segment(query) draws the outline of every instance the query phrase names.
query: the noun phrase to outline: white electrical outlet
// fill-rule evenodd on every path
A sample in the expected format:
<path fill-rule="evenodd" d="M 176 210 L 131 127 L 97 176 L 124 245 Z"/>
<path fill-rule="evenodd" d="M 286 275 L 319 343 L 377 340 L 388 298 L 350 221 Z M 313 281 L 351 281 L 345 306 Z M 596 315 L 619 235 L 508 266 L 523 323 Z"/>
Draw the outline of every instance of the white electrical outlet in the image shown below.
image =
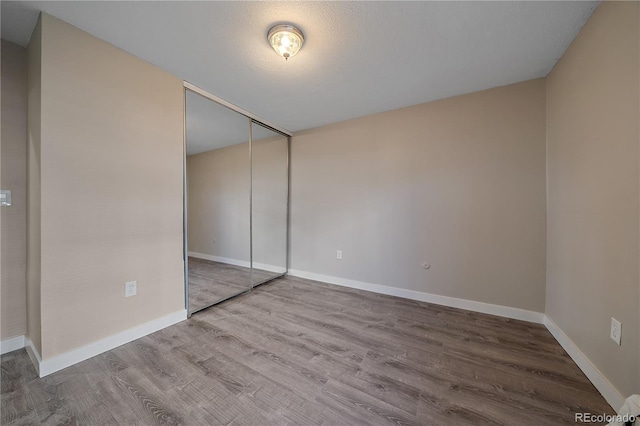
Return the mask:
<path fill-rule="evenodd" d="M 125 283 L 125 297 L 129 297 L 134 296 L 137 294 L 137 281 L 131 281 Z"/>
<path fill-rule="evenodd" d="M 339 260 L 342 260 L 342 250 L 337 250 L 336 258 Z"/>
<path fill-rule="evenodd" d="M 621 323 L 614 318 L 612 316 L 611 321 L 611 330 L 610 335 L 611 339 L 619 345 L 621 345 Z"/>

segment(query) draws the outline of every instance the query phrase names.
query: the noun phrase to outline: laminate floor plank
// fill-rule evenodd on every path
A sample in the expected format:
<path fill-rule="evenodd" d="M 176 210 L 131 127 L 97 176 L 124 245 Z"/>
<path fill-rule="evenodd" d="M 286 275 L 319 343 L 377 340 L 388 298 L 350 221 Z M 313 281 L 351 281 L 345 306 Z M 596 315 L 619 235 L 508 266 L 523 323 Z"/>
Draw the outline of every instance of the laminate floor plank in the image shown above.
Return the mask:
<path fill-rule="evenodd" d="M 285 358 L 295 355 L 298 363 L 306 363 L 315 370 L 329 376 L 355 375 L 359 370 L 358 364 L 363 358 L 352 353 L 347 353 L 340 347 L 336 348 L 335 341 L 331 344 L 326 344 L 315 339 L 302 331 L 292 333 L 291 328 L 285 329 L 277 325 L 277 319 L 264 317 L 259 314 L 238 318 L 245 326 L 249 326 L 256 331 L 246 333 L 254 339 L 265 342 L 264 346 L 270 343 L 270 348 Z M 264 340 L 261 336 L 267 336 L 272 341 Z"/>
<path fill-rule="evenodd" d="M 326 381 L 324 377 L 310 369 L 286 362 L 280 358 L 269 352 L 250 350 L 246 354 L 246 349 L 252 348 L 251 346 L 234 339 L 237 344 L 225 345 L 221 346 L 218 350 L 227 356 L 241 362 L 252 370 L 269 379 L 275 381 L 288 390 L 308 399 L 320 389 Z M 214 364 L 216 360 L 212 358 L 204 363 Z"/>
<path fill-rule="evenodd" d="M 377 424 L 384 425 L 417 425 L 421 423 L 414 417 L 372 396 L 353 387 L 348 383 L 331 380 L 323 390 L 316 400 L 336 409 L 343 413 L 350 411 L 352 416 L 356 417 L 355 423 Z"/>
<path fill-rule="evenodd" d="M 0 402 L 2 409 L 0 412 L 0 424 L 4 425 L 11 424 L 29 424 L 29 421 L 36 425 L 37 414 L 32 404 L 28 395 L 25 392 L 15 391 L 6 392 L 1 395 Z"/>
<path fill-rule="evenodd" d="M 127 425 L 369 425 L 529 425 L 534 426 L 574 424 L 574 412 L 615 413 L 543 325 L 471 312 L 295 278 L 286 277 L 193 315 L 190 319 L 114 349 L 43 378 L 38 378 L 24 349 L 1 356 L 0 422 L 4 425 L 40 424 Z M 208 282 L 206 275 L 214 262 L 190 261 L 196 284 Z M 241 279 L 247 271 L 226 267 L 217 269 L 230 283 Z"/>
<path fill-rule="evenodd" d="M 194 311 L 205 307 L 248 290 L 251 288 L 251 269 L 243 267 L 190 257 L 189 260 L 189 302 L 190 310 Z"/>
<path fill-rule="evenodd" d="M 252 286 L 276 277 L 281 274 L 254 268 L 250 268 L 197 258 L 189 257 L 189 305 L 192 312 L 250 290 Z"/>
<path fill-rule="evenodd" d="M 337 414 L 316 403 L 305 400 L 305 401 L 300 404 L 290 404 L 282 413 L 282 419 L 277 424 L 294 425 L 314 426 L 329 425 L 336 425 L 341 424 L 341 417 Z"/>

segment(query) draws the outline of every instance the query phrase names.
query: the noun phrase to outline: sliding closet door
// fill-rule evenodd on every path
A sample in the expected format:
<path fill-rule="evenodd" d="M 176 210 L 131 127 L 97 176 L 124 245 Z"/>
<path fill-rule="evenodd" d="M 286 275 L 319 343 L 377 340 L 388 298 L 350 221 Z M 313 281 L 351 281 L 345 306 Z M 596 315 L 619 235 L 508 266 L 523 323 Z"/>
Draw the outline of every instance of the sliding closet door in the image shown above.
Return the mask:
<path fill-rule="evenodd" d="M 251 197 L 252 249 L 252 276 L 251 281 L 254 286 L 286 273 L 287 269 L 288 177 L 288 137 L 253 122 L 252 126 L 251 149 L 251 162 L 252 166 L 251 181 L 252 193 Z"/>
<path fill-rule="evenodd" d="M 186 144 L 187 154 L 186 167 L 187 181 L 188 275 L 189 311 L 194 312 L 246 291 L 252 287 L 250 260 L 250 219 L 251 163 L 249 137 L 250 129 L 250 119 L 213 101 L 187 90 L 186 95 Z"/>

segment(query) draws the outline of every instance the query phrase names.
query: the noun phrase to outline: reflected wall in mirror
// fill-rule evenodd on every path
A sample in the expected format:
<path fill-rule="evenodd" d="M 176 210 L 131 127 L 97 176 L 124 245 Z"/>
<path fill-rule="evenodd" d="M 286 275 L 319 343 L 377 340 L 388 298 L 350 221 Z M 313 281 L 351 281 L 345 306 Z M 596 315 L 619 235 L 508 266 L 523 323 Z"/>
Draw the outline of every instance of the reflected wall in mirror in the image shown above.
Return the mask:
<path fill-rule="evenodd" d="M 188 258 L 188 300 L 190 314 L 246 291 L 252 288 L 250 238 L 250 171 L 251 163 L 249 139 L 250 120 L 244 116 L 204 97 L 187 90 L 185 95 L 186 109 L 186 147 Z"/>
<path fill-rule="evenodd" d="M 251 153 L 252 175 L 251 182 L 252 188 L 251 207 L 252 235 L 252 282 L 254 286 L 263 283 L 287 272 L 288 172 L 288 140 L 287 136 L 282 135 L 253 122 L 252 126 Z"/>

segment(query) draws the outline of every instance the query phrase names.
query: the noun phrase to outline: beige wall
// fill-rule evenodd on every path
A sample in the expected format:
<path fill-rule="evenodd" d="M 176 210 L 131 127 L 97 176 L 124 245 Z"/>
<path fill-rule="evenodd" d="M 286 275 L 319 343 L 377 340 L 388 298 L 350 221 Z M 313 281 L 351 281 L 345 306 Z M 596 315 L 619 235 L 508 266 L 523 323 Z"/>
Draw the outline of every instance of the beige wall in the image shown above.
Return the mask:
<path fill-rule="evenodd" d="M 45 359 L 174 312 L 184 309 L 182 234 L 183 90 L 181 80 L 111 45 L 48 15 L 42 15 L 41 132 L 41 316 L 42 338 L 41 356 Z M 124 282 L 138 280 L 137 297 L 124 298 Z"/>
<path fill-rule="evenodd" d="M 1 245 L 0 266 L 1 270 L 0 313 L 0 340 L 26 334 L 26 199 L 27 177 L 26 173 L 27 143 L 27 84 L 26 49 L 2 39 L 1 50 L 2 73 L 1 78 L 1 165 L 0 188 L 12 190 L 12 206 L 0 208 L 1 219 Z"/>
<path fill-rule="evenodd" d="M 547 79 L 548 218 L 547 277 L 546 309 L 549 316 L 626 397 L 640 389 L 639 240 L 639 80 L 639 2 L 602 2 Z M 611 316 L 622 322 L 622 346 L 617 346 L 609 337 Z"/>
<path fill-rule="evenodd" d="M 42 42 L 42 17 L 40 17 L 27 47 L 28 87 L 28 117 L 27 121 L 28 129 L 27 188 L 27 335 L 38 352 L 42 354 L 41 335 L 41 196 L 41 77 Z"/>
<path fill-rule="evenodd" d="M 198 154 L 187 157 L 188 199 L 188 237 L 189 251 L 214 256 L 249 262 L 250 258 L 249 200 L 250 194 L 250 164 L 249 143 L 244 143 Z"/>
<path fill-rule="evenodd" d="M 447 296 L 543 312 L 545 296 L 545 87 L 543 79 L 526 82 L 360 118 L 294 134 L 292 145 L 292 177 L 291 268 L 299 270 Z M 336 249 L 343 250 L 343 260 L 336 260 Z M 431 269 L 423 270 L 422 262 L 431 263 Z"/>

